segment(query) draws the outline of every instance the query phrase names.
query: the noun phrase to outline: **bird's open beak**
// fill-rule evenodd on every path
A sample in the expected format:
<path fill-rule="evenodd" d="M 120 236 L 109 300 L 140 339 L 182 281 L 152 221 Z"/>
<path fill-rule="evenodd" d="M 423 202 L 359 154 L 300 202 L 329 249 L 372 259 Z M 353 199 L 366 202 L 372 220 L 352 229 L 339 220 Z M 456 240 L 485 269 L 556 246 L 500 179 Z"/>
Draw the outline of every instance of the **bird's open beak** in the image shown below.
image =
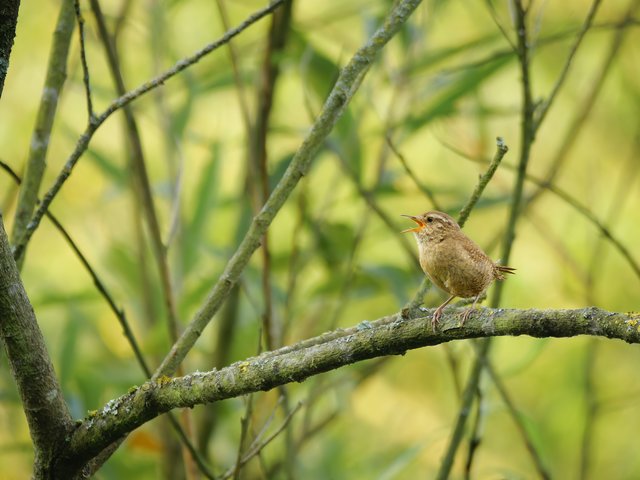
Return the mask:
<path fill-rule="evenodd" d="M 425 225 L 423 221 L 422 221 L 417 217 L 404 214 L 400 216 L 404 216 L 414 221 L 417 225 L 416 227 L 404 230 L 400 233 L 416 232 L 420 231 Z"/>

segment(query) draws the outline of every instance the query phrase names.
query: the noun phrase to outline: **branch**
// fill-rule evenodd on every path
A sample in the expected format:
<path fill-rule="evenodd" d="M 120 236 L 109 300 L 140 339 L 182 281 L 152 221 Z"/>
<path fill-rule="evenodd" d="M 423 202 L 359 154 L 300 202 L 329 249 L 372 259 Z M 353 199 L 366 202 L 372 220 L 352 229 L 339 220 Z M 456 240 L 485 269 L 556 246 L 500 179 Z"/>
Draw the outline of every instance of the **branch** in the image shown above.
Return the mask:
<path fill-rule="evenodd" d="M 5 0 L 0 5 L 0 97 L 1 97 L 8 69 L 10 56 L 14 40 L 19 8 L 20 4 L 20 0 Z"/>
<path fill-rule="evenodd" d="M 583 39 L 587 32 L 591 27 L 596 13 L 602 0 L 594 0 L 591 6 L 582 28 L 578 34 L 576 39 L 567 57 L 565 64 L 553 89 L 549 96 L 540 107 L 537 113 L 537 118 L 534 120 L 535 124 L 534 128 L 535 128 L 536 133 L 539 128 L 565 81 L 573 59 Z"/>
<path fill-rule="evenodd" d="M 33 308 L 30 303 L 16 267 L 0 214 L 0 335 L 11 368 L 11 372 L 16 382 L 35 449 L 34 478 L 49 478 L 44 474 L 51 460 L 56 456 L 55 450 L 60 446 L 71 428 L 72 420 L 54 371 L 42 334 L 37 323 Z"/>
<path fill-rule="evenodd" d="M 508 151 L 508 147 L 504 142 L 503 137 L 496 137 L 496 152 L 487 170 L 480 178 L 470 198 L 459 214 L 458 219 L 458 224 L 462 227 L 468 218 L 472 210 L 475 206 L 479 199 L 504 157 Z"/>
<path fill-rule="evenodd" d="M 228 263 L 221 277 L 211 290 L 205 302 L 163 361 L 154 378 L 172 374 L 199 338 L 204 329 L 220 307 L 248 263 L 253 253 L 259 246 L 261 239 L 299 181 L 308 171 L 314 156 L 321 146 L 348 104 L 376 56 L 407 20 L 421 0 L 403 0 L 394 7 L 381 27 L 376 31 L 367 43 L 358 50 L 341 72 L 318 118 L 307 135 L 280 181 L 261 210 L 254 218 L 246 235 L 235 253 Z"/>
<path fill-rule="evenodd" d="M 84 19 L 80 9 L 79 0 L 74 0 L 74 5 L 79 31 L 80 53 L 83 76 L 83 84 L 84 84 L 88 118 L 90 123 L 94 123 L 95 114 L 93 106 L 91 91 L 90 76 L 86 55 L 84 25 Z"/>
<path fill-rule="evenodd" d="M 85 462 L 111 442 L 159 415 L 173 409 L 214 402 L 270 389 L 293 382 L 301 382 L 312 376 L 364 360 L 389 355 L 402 355 L 408 350 L 445 343 L 454 340 L 486 337 L 526 335 L 537 338 L 588 335 L 620 339 L 630 343 L 640 343 L 640 314 L 608 312 L 594 307 L 572 310 L 550 310 L 482 309 L 469 319 L 463 328 L 459 328 L 459 310 L 453 308 L 443 315 L 441 331 L 433 332 L 430 325 L 432 311 L 407 310 L 346 329 L 341 329 L 236 363 L 222 369 L 204 373 L 199 372 L 176 378 L 162 377 L 156 381 L 150 381 L 122 396 L 109 402 L 102 410 L 86 418 L 72 434 L 59 463 L 69 469 L 77 468 L 78 462 Z"/>
<path fill-rule="evenodd" d="M 75 24 L 74 7 L 73 0 L 65 0 L 61 2 L 60 10 L 54 33 L 49 57 L 45 82 L 41 96 L 36 123 L 31 138 L 23 185 L 21 186 L 11 234 L 11 240 L 14 245 L 21 238 L 35 208 L 38 194 L 46 166 L 46 160 L 50 136 L 57 110 L 58 103 L 67 76 L 66 65 L 72 35 Z"/>

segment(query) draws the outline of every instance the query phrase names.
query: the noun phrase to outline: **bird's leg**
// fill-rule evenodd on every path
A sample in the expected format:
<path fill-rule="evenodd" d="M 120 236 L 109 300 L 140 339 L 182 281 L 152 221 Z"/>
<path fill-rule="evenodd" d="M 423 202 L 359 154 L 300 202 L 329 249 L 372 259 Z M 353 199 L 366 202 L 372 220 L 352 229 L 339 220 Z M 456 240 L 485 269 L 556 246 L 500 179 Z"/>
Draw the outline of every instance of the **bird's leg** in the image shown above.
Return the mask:
<path fill-rule="evenodd" d="M 434 313 L 432 319 L 432 327 L 434 332 L 436 331 L 436 327 L 441 316 L 444 308 L 455 297 L 454 295 L 451 295 L 447 300 L 438 307 L 437 308 Z"/>
<path fill-rule="evenodd" d="M 478 294 L 475 298 L 473 303 L 472 306 L 464 310 L 464 311 L 461 315 L 461 320 L 460 327 L 464 326 L 465 321 L 467 320 L 475 308 L 478 300 L 482 294 Z"/>

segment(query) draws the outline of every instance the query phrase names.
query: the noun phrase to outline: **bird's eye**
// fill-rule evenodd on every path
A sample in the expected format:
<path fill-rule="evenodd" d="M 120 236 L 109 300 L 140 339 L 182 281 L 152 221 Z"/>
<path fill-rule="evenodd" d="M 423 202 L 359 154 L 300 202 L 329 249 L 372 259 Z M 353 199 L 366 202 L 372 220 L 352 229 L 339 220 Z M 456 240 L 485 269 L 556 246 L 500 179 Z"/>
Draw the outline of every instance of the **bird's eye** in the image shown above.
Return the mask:
<path fill-rule="evenodd" d="M 433 221 L 433 217 L 427 217 L 427 223 L 432 223 Z"/>

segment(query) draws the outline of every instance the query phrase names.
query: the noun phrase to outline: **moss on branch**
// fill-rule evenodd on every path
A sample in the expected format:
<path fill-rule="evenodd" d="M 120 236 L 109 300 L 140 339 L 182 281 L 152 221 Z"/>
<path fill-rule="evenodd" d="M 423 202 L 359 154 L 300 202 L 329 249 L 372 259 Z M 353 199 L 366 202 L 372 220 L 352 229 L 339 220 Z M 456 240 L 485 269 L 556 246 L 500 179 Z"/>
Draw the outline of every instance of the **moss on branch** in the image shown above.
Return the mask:
<path fill-rule="evenodd" d="M 87 417 L 70 437 L 64 461 L 69 465 L 89 459 L 110 443 L 155 417 L 170 410 L 218 401 L 272 388 L 292 382 L 300 382 L 312 376 L 364 360 L 383 356 L 403 354 L 409 350 L 463 339 L 526 335 L 533 337 L 570 337 L 578 335 L 590 335 L 622 340 L 631 343 L 640 343 L 640 313 L 613 313 L 593 307 L 571 310 L 545 310 L 479 309 L 461 329 L 458 325 L 458 312 L 452 309 L 442 317 L 440 330 L 434 333 L 431 328 L 431 311 L 407 310 L 347 329 L 341 329 L 286 347 L 235 363 L 222 369 L 204 373 L 198 372 L 178 378 L 161 377 L 155 381 L 151 381 L 108 403 L 102 410 Z"/>

